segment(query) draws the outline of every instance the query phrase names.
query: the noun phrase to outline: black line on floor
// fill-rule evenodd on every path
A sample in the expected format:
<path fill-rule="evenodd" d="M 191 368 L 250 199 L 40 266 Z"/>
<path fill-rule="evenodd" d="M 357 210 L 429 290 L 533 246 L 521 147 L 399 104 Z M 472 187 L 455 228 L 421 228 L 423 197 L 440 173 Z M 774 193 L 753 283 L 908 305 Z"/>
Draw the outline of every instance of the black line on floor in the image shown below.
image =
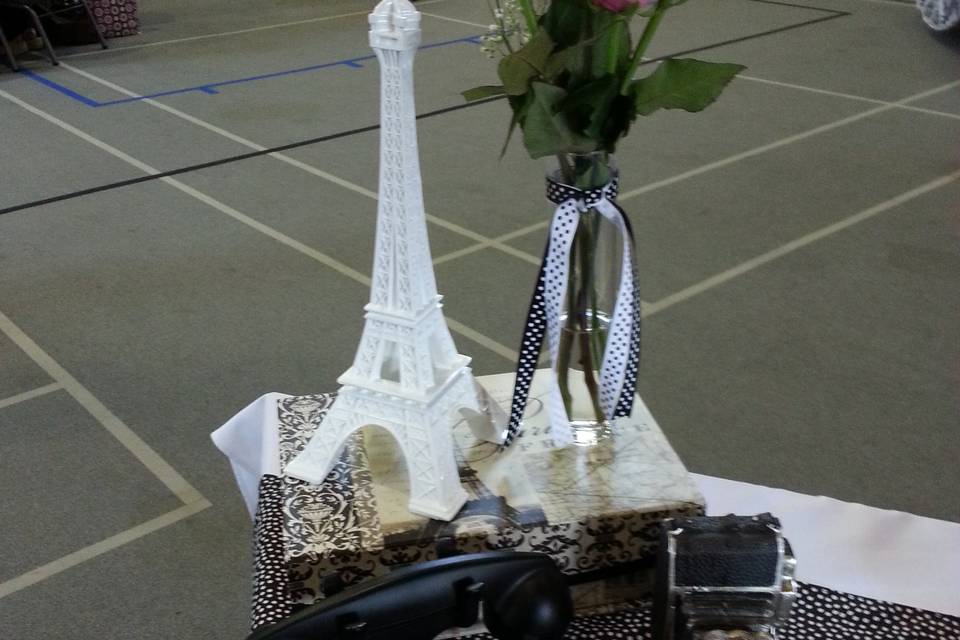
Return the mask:
<path fill-rule="evenodd" d="M 251 152 L 130 179 L 119 181 L 33 201 L 0 209 L 0 215 L 11 213 L 114 189 L 223 165 L 280 152 L 378 130 L 380 124 L 367 126 Z M 642 62 L 641 66 L 653 63 L 667 58 L 691 54 L 763 37 L 850 15 L 846 12 L 788 3 L 777 0 L 749 0 L 754 2 L 785 5 L 800 8 L 832 12 L 828 15 L 806 21 L 700 47 L 673 53 Z M 420 120 L 488 103 L 503 100 L 502 96 L 498 96 L 443 108 L 421 114 L 415 117 Z"/>
<path fill-rule="evenodd" d="M 146 175 L 67 193 L 0 209 L 0 215 L 114 189 L 218 166 L 302 147 L 377 130 L 381 125 L 370 125 L 363 127 L 286 144 L 274 147 L 187 166 L 154 174 Z M 495 97 L 438 109 L 418 115 L 417 120 L 448 113 L 499 99 Z"/>
<path fill-rule="evenodd" d="M 848 13 L 832 13 L 832 14 L 816 18 L 792 25 L 772 29 L 758 34 L 736 38 L 719 43 L 702 47 L 685 50 L 646 60 L 643 64 L 648 64 L 660 61 L 665 59 L 704 51 L 724 46 L 738 43 L 791 30 L 802 27 L 824 22 L 851 15 Z"/>

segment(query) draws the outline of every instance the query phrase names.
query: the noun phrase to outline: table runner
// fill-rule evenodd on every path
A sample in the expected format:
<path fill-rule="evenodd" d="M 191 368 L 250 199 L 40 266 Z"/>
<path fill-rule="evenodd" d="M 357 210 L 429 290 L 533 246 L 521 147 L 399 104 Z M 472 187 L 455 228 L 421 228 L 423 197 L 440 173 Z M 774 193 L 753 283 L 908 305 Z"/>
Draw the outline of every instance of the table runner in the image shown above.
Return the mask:
<path fill-rule="evenodd" d="M 791 618 L 780 634 L 783 640 L 960 640 L 960 618 L 948 615 L 846 593 L 810 583 L 800 583 L 799 596 Z M 251 625 L 253 629 L 282 620 L 295 610 L 288 591 L 288 573 L 283 558 L 283 485 L 281 477 L 266 474 L 261 481 L 259 505 L 254 528 L 254 588 Z M 650 636 L 650 603 L 639 601 L 633 607 L 615 612 L 578 618 L 572 624 L 565 637 L 571 640 L 598 640 L 612 638 L 627 640 L 647 640 Z M 464 635 L 475 640 L 493 639 L 488 633 Z"/>

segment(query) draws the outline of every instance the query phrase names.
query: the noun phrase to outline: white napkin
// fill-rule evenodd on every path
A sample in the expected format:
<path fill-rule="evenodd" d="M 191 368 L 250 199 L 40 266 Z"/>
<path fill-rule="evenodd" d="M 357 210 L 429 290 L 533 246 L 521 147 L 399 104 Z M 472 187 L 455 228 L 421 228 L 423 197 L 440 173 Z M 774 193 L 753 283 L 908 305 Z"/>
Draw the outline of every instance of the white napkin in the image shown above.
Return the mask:
<path fill-rule="evenodd" d="M 260 478 L 265 474 L 280 475 L 278 400 L 291 396 L 284 394 L 271 392 L 260 397 L 211 434 L 211 438 L 219 450 L 227 456 L 230 461 L 240 490 L 252 519 L 256 513 Z"/>

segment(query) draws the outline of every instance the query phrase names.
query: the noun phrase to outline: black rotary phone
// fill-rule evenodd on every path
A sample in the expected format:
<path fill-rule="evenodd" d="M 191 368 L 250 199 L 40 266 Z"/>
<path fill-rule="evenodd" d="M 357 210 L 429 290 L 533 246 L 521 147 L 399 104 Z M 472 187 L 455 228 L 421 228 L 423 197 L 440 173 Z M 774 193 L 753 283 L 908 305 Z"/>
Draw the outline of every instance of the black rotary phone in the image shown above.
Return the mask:
<path fill-rule="evenodd" d="M 573 605 L 565 577 L 547 555 L 521 552 L 487 552 L 440 559 L 397 570 L 388 575 L 366 581 L 356 587 L 329 597 L 279 622 L 256 630 L 246 640 L 425 640 L 453 627 L 468 627 L 478 622 L 482 602 L 483 620 L 489 633 L 500 640 L 559 640 L 573 616 Z"/>

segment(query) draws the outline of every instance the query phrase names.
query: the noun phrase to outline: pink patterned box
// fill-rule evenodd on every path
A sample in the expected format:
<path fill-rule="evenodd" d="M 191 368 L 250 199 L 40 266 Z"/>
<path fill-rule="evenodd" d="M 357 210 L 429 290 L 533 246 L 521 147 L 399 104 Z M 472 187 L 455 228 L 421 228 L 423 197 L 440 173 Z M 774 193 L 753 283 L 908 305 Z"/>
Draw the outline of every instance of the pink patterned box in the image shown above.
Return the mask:
<path fill-rule="evenodd" d="M 139 34 L 139 25 L 137 0 L 88 0 L 91 9 L 95 20 L 106 38 L 134 35 Z"/>

